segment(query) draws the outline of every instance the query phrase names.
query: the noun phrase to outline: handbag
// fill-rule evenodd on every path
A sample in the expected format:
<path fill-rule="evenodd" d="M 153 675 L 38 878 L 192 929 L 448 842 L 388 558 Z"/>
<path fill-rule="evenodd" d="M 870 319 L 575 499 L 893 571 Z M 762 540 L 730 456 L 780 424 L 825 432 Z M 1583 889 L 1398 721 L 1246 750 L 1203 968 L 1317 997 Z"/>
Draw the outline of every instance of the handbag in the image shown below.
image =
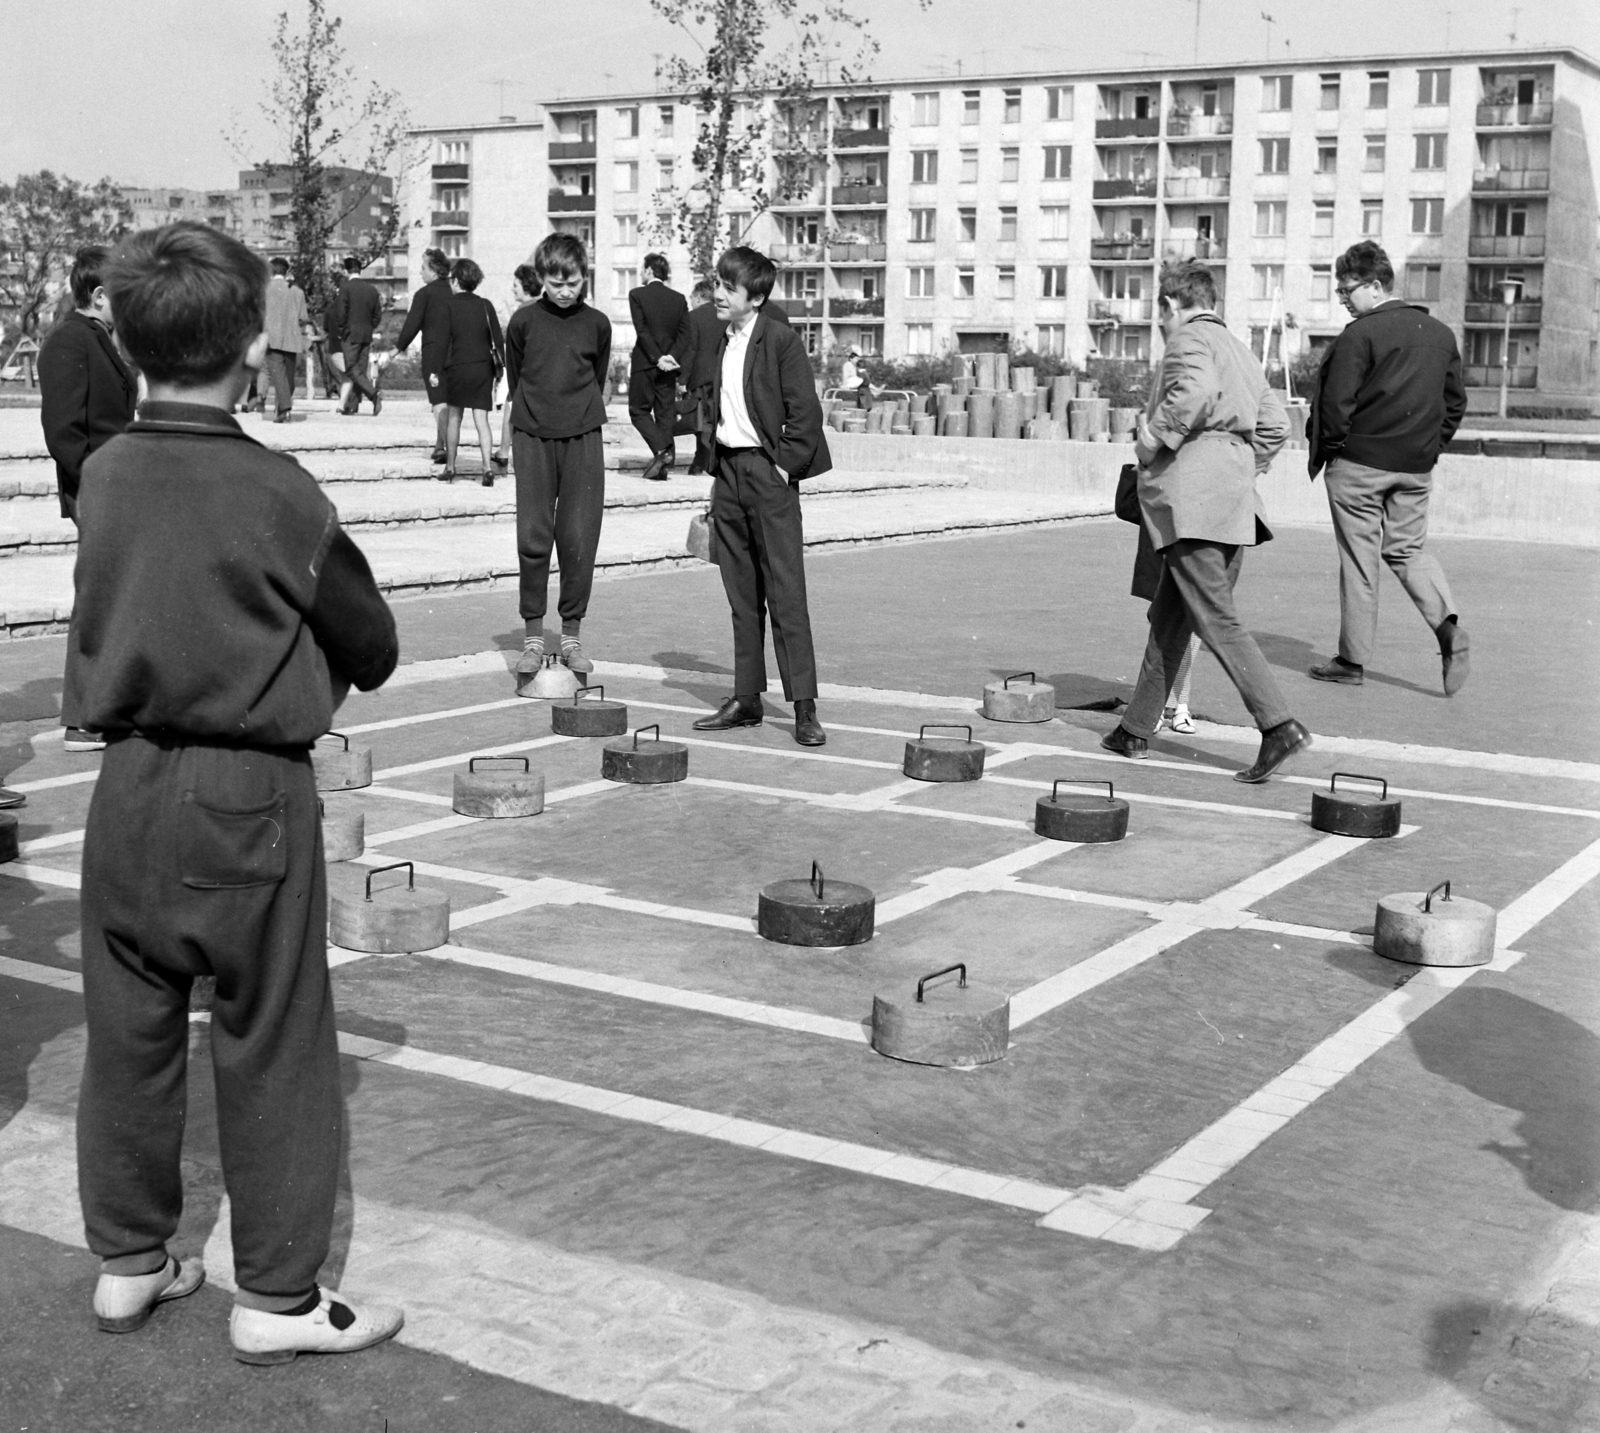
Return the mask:
<path fill-rule="evenodd" d="M 1121 466 L 1114 498 L 1114 512 L 1117 518 L 1129 523 L 1138 524 L 1142 523 L 1142 514 L 1137 490 L 1138 464 L 1128 463 Z"/>
<path fill-rule="evenodd" d="M 492 382 L 492 407 L 497 410 L 503 406 L 507 398 L 506 369 L 505 357 L 495 339 L 492 307 L 487 299 L 482 300 L 484 306 L 486 329 L 488 333 L 493 375 Z"/>
<path fill-rule="evenodd" d="M 676 399 L 672 430 L 674 436 L 697 436 L 703 431 L 703 399 L 694 395 L 686 394 Z"/>
<path fill-rule="evenodd" d="M 711 516 L 709 503 L 704 510 L 695 514 L 690 523 L 686 544 L 688 554 L 713 565 L 719 562 L 720 550 Z"/>

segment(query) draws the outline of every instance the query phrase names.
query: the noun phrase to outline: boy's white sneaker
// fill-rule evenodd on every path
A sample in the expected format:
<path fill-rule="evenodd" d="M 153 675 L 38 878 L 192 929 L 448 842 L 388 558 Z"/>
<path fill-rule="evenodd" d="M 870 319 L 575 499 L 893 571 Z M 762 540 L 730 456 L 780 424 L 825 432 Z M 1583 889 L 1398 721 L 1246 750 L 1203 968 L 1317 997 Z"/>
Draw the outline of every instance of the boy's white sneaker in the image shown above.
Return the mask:
<path fill-rule="evenodd" d="M 301 1314 L 273 1313 L 234 1305 L 230 1321 L 230 1334 L 236 1360 L 255 1365 L 272 1365 L 290 1362 L 300 1353 L 336 1354 L 358 1351 L 386 1340 L 398 1332 L 405 1322 L 402 1309 L 375 1305 L 358 1306 L 339 1295 L 320 1290 L 316 1307 Z"/>
<path fill-rule="evenodd" d="M 205 1277 L 203 1265 L 196 1259 L 186 1266 L 169 1256 L 162 1268 L 148 1274 L 131 1276 L 106 1274 L 100 1275 L 94 1295 L 93 1305 L 99 1328 L 108 1333 L 130 1333 L 143 1326 L 159 1303 L 189 1296 L 201 1286 Z"/>

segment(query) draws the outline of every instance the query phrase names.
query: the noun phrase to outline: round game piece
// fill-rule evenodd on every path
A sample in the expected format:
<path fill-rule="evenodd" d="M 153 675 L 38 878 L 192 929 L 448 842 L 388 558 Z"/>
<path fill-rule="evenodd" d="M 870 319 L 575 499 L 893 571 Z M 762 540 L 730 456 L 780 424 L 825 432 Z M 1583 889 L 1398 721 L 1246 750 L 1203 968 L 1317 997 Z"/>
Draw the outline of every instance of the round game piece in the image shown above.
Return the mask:
<path fill-rule="evenodd" d="M 330 899 L 330 943 L 346 949 L 383 954 L 407 953 L 432 949 L 448 942 L 450 903 L 448 893 L 415 888 L 412 862 L 400 862 L 372 869 L 365 879 L 365 899 L 359 900 L 337 895 Z M 372 878 L 386 871 L 407 869 L 409 885 L 385 887 L 373 892 Z"/>
<path fill-rule="evenodd" d="M 1426 893 L 1408 892 L 1382 897 L 1377 904 L 1373 944 L 1374 952 L 1391 960 L 1420 965 L 1459 967 L 1487 964 L 1494 955 L 1497 911 L 1483 903 L 1451 896 L 1451 883 L 1447 880 Z"/>
<path fill-rule="evenodd" d="M 931 782 L 955 782 L 976 781 L 982 777 L 986 748 L 981 744 L 971 740 L 971 727 L 957 724 L 925 724 L 919 730 L 919 738 L 906 742 L 903 766 L 904 775 L 913 779 Z M 928 729 L 963 730 L 966 735 L 965 739 L 926 737 Z"/>
<path fill-rule="evenodd" d="M 688 748 L 684 744 L 660 739 L 658 723 L 635 730 L 630 740 L 619 740 L 607 743 L 603 749 L 601 775 L 603 779 L 634 784 L 662 784 L 685 780 L 688 773 Z M 640 737 L 643 732 L 656 732 L 655 738 L 641 743 Z"/>
<path fill-rule="evenodd" d="M 364 813 L 358 810 L 336 810 L 330 814 L 326 808 L 326 804 L 319 799 L 319 806 L 322 816 L 322 830 L 325 862 L 347 861 L 364 854 Z"/>
<path fill-rule="evenodd" d="M 456 813 L 482 819 L 516 818 L 537 815 L 544 810 L 545 782 L 543 773 L 532 773 L 528 757 L 519 755 L 470 757 L 466 774 L 458 772 L 454 775 L 452 808 Z M 520 763 L 520 768 L 478 771 L 479 764 L 488 762 Z"/>
<path fill-rule="evenodd" d="M 1338 772 L 1332 774 L 1328 792 L 1312 792 L 1310 825 L 1315 829 L 1332 834 L 1377 839 L 1397 836 L 1401 822 L 1401 801 L 1387 797 L 1387 781 L 1382 778 Z M 1336 783 L 1341 778 L 1379 784 L 1382 790 L 1378 796 L 1366 791 L 1337 793 Z"/>
<path fill-rule="evenodd" d="M 581 686 L 580 678 L 561 662 L 555 654 L 547 654 L 538 670 L 532 673 L 517 673 L 516 695 L 527 698 L 556 701 L 571 697 Z"/>
<path fill-rule="evenodd" d="M 10 813 L 0 812 L 0 864 L 18 859 L 19 854 L 19 819 Z"/>
<path fill-rule="evenodd" d="M 967 982 L 965 964 L 959 963 L 919 979 L 914 1000 L 906 1000 L 903 993 L 874 995 L 871 1044 L 883 1056 L 914 1063 L 965 1069 L 1003 1059 L 1009 1044 L 1009 996 L 997 989 Z M 958 983 L 929 984 L 952 972 L 959 972 Z"/>
<path fill-rule="evenodd" d="M 570 703 L 554 702 L 551 707 L 552 729 L 556 735 L 576 737 L 620 736 L 627 732 L 627 708 L 624 703 L 604 699 L 604 686 L 581 686 L 573 695 Z M 591 692 L 599 695 L 595 698 L 581 699 Z"/>
<path fill-rule="evenodd" d="M 1063 780 L 1054 781 L 1049 797 L 1040 797 L 1036 803 L 1035 834 L 1052 840 L 1088 844 L 1116 842 L 1125 838 L 1129 817 L 1128 801 L 1115 797 L 1113 783 L 1108 782 Z M 1059 793 L 1062 784 L 1106 787 L 1105 797 L 1084 792 Z"/>
<path fill-rule="evenodd" d="M 989 683 L 984 688 L 983 713 L 986 718 L 995 721 L 1019 723 L 1040 723 L 1053 720 L 1055 713 L 1055 691 L 1054 686 L 1036 681 L 1036 673 L 1030 671 L 1011 675 L 999 682 Z"/>
<path fill-rule="evenodd" d="M 371 753 L 369 748 L 351 748 L 348 737 L 336 731 L 329 731 L 313 745 L 311 753 L 317 791 L 330 791 L 356 789 L 371 785 Z M 319 744 L 329 740 L 337 740 L 341 745 L 336 748 Z"/>
<path fill-rule="evenodd" d="M 826 881 L 820 866 L 814 861 L 809 880 L 794 879 L 775 882 L 760 891 L 758 903 L 758 934 L 770 941 L 796 946 L 836 947 L 860 944 L 873 938 L 876 896 L 868 888 L 847 882 Z"/>

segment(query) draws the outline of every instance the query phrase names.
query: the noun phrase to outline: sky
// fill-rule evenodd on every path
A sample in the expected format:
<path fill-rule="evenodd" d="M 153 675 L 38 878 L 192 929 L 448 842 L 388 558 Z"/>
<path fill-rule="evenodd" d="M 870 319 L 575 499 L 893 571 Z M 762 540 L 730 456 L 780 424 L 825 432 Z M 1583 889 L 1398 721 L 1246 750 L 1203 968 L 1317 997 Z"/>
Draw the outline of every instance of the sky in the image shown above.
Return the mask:
<path fill-rule="evenodd" d="M 277 12 L 302 13 L 303 0 L 75 0 L 71 7 L 34 0 L 0 0 L 0 28 L 10 54 L 32 60 L 10 66 L 0 93 L 0 182 L 45 167 L 85 180 L 107 176 L 129 186 L 233 187 L 240 166 L 262 157 L 270 147 L 259 125 L 243 156 L 232 149 L 224 134 L 259 121 L 257 105 L 271 69 L 270 40 Z M 1193 63 L 1199 61 L 1221 64 L 1275 57 L 1292 61 L 1498 47 L 1568 45 L 1600 58 L 1600 5 L 1591 0 L 1442 0 L 1403 6 L 1391 0 L 1344 0 L 1319 6 L 1304 0 L 1120 0 L 1108 25 L 1103 5 L 1076 0 L 861 0 L 853 0 L 882 47 L 870 73 L 878 79 Z M 501 113 L 531 117 L 542 100 L 651 88 L 657 56 L 682 49 L 682 36 L 655 16 L 648 0 L 611 0 L 601 7 L 533 0 L 329 0 L 359 79 L 399 90 L 418 125 L 488 121 Z M 592 14 L 587 31 L 572 19 Z"/>

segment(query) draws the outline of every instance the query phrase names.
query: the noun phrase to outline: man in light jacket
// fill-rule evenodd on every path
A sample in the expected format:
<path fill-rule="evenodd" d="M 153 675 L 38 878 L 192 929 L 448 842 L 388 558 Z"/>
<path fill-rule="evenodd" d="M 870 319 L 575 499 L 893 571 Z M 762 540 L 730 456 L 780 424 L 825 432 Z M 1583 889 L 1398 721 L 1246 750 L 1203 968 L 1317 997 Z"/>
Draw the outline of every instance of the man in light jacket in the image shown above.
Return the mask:
<path fill-rule="evenodd" d="M 287 261 L 280 256 L 270 259 L 271 276 L 267 289 L 265 326 L 268 337 L 267 371 L 273 389 L 275 405 L 274 422 L 285 423 L 291 410 L 298 366 L 307 341 L 306 336 L 311 327 L 303 291 L 289 282 Z"/>
<path fill-rule="evenodd" d="M 1245 548 L 1270 539 L 1254 484 L 1287 439 L 1287 412 L 1250 350 L 1229 333 L 1216 311 L 1215 280 L 1206 265 L 1191 261 L 1165 267 L 1160 283 L 1160 319 L 1167 346 L 1135 448 L 1140 467 L 1138 491 L 1144 528 L 1165 564 L 1150 612 L 1150 634 L 1137 686 L 1119 725 L 1102 740 L 1103 748 L 1134 759 L 1145 757 L 1193 633 L 1197 633 L 1233 682 L 1263 737 L 1256 762 L 1234 778 L 1249 784 L 1266 780 L 1290 755 L 1311 745 L 1311 734 L 1292 715 L 1255 640 L 1238 619 L 1233 596 Z"/>

